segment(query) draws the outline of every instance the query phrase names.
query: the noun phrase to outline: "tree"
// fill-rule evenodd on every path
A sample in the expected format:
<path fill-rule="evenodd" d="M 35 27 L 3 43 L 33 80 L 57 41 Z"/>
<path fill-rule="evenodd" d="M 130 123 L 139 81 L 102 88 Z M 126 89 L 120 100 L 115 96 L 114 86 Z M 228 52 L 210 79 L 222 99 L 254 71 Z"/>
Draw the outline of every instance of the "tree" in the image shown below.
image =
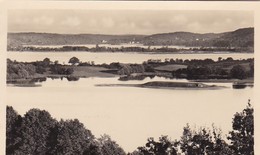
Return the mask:
<path fill-rule="evenodd" d="M 232 124 L 233 131 L 230 132 L 228 138 L 230 141 L 231 139 L 231 149 L 234 150 L 235 154 L 240 155 L 253 155 L 254 153 L 254 115 L 253 117 L 254 110 L 251 105 L 249 99 L 247 107 L 241 112 L 240 113 L 236 113 L 234 116 Z"/>
<path fill-rule="evenodd" d="M 70 155 L 70 154 L 89 155 L 109 155 L 113 154 L 118 155 L 125 155 L 125 153 L 121 147 L 114 141 L 111 140 L 109 136 L 106 135 L 97 140 L 92 134 L 90 130 L 86 129 L 83 124 L 76 119 L 72 120 L 62 120 L 58 122 L 54 119 L 51 116 L 47 111 L 36 109 L 31 109 L 22 117 L 11 107 L 7 106 L 6 113 L 6 154 L 24 154 L 37 155 L 50 154 L 61 155 L 65 154 Z"/>
<path fill-rule="evenodd" d="M 102 137 L 98 139 L 102 155 L 126 155 L 126 153 L 124 151 L 115 141 L 111 140 L 110 136 L 106 135 L 102 135 L 104 136 L 100 136 Z"/>
<path fill-rule="evenodd" d="M 233 67 L 230 71 L 231 77 L 234 78 L 241 79 L 245 79 L 247 75 L 246 74 L 245 68 L 240 65 L 237 65 Z"/>
<path fill-rule="evenodd" d="M 50 138 L 53 137 L 53 139 L 48 141 L 51 143 L 47 144 L 52 147 L 48 153 L 51 154 L 63 155 L 64 154 L 77 154 L 81 155 L 85 152 L 91 151 L 89 148 L 92 141 L 93 141 L 94 137 L 90 131 L 86 129 L 82 123 L 81 123 L 76 119 L 74 120 L 61 120 L 52 131 L 51 134 Z M 93 147 L 93 145 L 90 146 Z"/>
<path fill-rule="evenodd" d="M 139 152 L 145 155 L 177 155 L 177 151 L 176 146 L 177 148 L 177 142 L 173 142 L 166 136 L 162 136 L 160 137 L 158 142 L 153 139 L 155 138 L 148 138 L 147 142 L 145 146 L 141 147 L 138 148 Z"/>
<path fill-rule="evenodd" d="M 16 123 L 20 115 L 16 114 L 18 113 L 12 108 L 14 107 L 8 106 L 6 108 L 6 130 L 7 134 L 11 133 L 12 129 Z"/>
<path fill-rule="evenodd" d="M 209 130 L 205 128 L 201 128 L 197 131 L 191 130 L 188 124 L 185 128 L 184 126 L 183 134 L 181 138 L 179 143 L 180 145 L 180 147 L 183 153 L 190 155 L 199 155 L 204 154 L 215 155 L 219 155 L 222 150 L 220 149 L 225 149 L 224 146 L 222 148 L 222 143 L 225 144 L 221 138 L 220 133 L 217 133 L 215 128 L 213 126 L 213 135 L 215 136 L 212 136 L 212 134 Z"/>
<path fill-rule="evenodd" d="M 206 66 L 201 66 L 189 65 L 187 68 L 187 75 L 188 79 L 207 79 L 209 75 L 210 75 L 212 71 L 210 67 Z"/>
<path fill-rule="evenodd" d="M 139 150 L 136 150 L 130 153 L 127 153 L 127 155 L 146 155 Z"/>
<path fill-rule="evenodd" d="M 50 65 L 51 62 L 49 58 L 45 58 L 43 61 L 45 67 Z"/>
<path fill-rule="evenodd" d="M 74 65 L 80 62 L 78 58 L 76 57 L 72 57 L 71 59 L 70 57 L 69 64 L 70 62 L 73 66 Z"/>
<path fill-rule="evenodd" d="M 55 60 L 54 63 L 54 65 L 58 65 L 59 64 L 58 60 Z"/>
<path fill-rule="evenodd" d="M 226 61 L 233 61 L 233 58 L 231 57 L 229 57 L 224 60 Z"/>
<path fill-rule="evenodd" d="M 212 147 L 208 147 L 207 150 L 207 154 L 210 155 L 233 155 L 234 153 L 230 148 L 228 144 L 224 139 L 223 140 L 221 133 L 222 135 L 221 129 L 218 129 L 212 125 L 213 130 L 211 135 L 212 139 L 212 143 L 213 143 Z"/>
<path fill-rule="evenodd" d="M 50 135 L 49 135 L 51 130 L 54 126 L 56 122 L 47 111 L 43 110 L 36 109 L 32 109 L 27 112 L 23 118 L 20 130 L 22 140 L 22 144 L 19 148 L 19 152 L 16 153 L 19 154 L 37 154 L 41 155 L 42 154 L 46 154 L 49 148 L 45 146 L 47 146 L 47 141 Z"/>
<path fill-rule="evenodd" d="M 6 109 L 6 154 L 14 154 L 14 153 L 19 147 L 21 140 L 21 138 L 19 136 L 19 132 L 18 132 L 20 128 L 22 119 L 20 115 L 18 115 L 16 111 L 11 106 L 7 106 Z"/>
<path fill-rule="evenodd" d="M 36 72 L 36 67 L 34 65 L 30 64 L 16 62 L 12 62 L 8 60 L 7 67 L 7 77 L 8 79 L 23 78 L 29 78 L 33 76 Z"/>

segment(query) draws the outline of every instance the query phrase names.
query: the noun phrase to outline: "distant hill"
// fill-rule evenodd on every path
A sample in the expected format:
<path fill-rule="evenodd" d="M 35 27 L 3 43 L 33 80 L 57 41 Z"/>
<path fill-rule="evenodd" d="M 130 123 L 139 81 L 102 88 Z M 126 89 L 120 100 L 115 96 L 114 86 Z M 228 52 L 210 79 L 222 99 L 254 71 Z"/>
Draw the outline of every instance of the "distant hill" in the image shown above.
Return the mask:
<path fill-rule="evenodd" d="M 187 32 L 173 32 L 175 33 L 170 33 L 156 34 L 148 36 L 143 39 L 143 43 L 147 45 L 176 45 L 195 46 L 211 46 L 209 43 L 209 41 L 216 39 L 222 36 L 224 34 L 217 34 L 211 33 L 203 34 Z"/>
<path fill-rule="evenodd" d="M 91 44 L 96 44 L 107 43 L 114 44 L 127 43 L 131 41 L 138 40 L 144 36 L 142 35 L 111 35 L 91 34 L 61 34 L 41 33 L 8 33 L 8 45 L 14 46 L 25 45 L 70 45 Z"/>
<path fill-rule="evenodd" d="M 242 28 L 244 29 L 239 29 L 235 31 L 222 34 L 224 35 L 216 40 L 214 43 L 215 46 L 220 44 L 221 47 L 221 43 L 224 43 L 231 46 L 236 47 L 254 47 L 254 28 Z"/>
<path fill-rule="evenodd" d="M 69 45 L 92 44 L 97 44 L 106 43 L 110 44 L 133 43 L 139 43 L 147 45 L 176 45 L 191 46 L 198 47 L 196 46 L 211 47 L 253 47 L 254 43 L 254 28 L 244 28 L 233 31 L 222 33 L 207 33 L 203 34 L 187 32 L 181 32 L 167 33 L 148 35 L 114 35 L 92 34 L 62 34 L 40 33 L 8 33 L 8 46 L 15 47 L 23 45 Z"/>
<path fill-rule="evenodd" d="M 185 32 L 163 33 L 165 34 L 156 34 L 144 37 L 143 42 L 144 44 L 149 45 L 179 45 L 192 46 L 219 47 L 253 47 L 254 43 L 254 28 L 242 28 L 244 29 L 239 29 L 231 32 L 219 33 L 208 33 L 204 34 Z"/>

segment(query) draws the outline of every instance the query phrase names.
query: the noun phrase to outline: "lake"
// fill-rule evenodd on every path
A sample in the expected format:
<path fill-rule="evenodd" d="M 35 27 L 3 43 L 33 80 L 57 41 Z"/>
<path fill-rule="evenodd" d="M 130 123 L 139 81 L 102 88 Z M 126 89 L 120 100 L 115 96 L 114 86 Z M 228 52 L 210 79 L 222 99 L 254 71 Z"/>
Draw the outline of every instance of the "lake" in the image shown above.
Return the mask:
<path fill-rule="evenodd" d="M 70 119 L 77 118 L 97 137 L 105 133 L 109 135 L 114 140 L 127 151 L 133 151 L 139 146 L 144 146 L 148 137 L 153 137 L 157 138 L 162 135 L 168 135 L 172 140 L 180 138 L 184 127 L 188 122 L 192 128 L 203 126 L 211 127 L 212 123 L 221 128 L 224 136 L 232 129 L 232 119 L 234 114 L 241 111 L 245 108 L 249 99 L 253 101 L 253 88 L 237 89 L 232 89 L 232 83 L 217 83 L 217 85 L 228 86 L 224 89 L 209 90 L 165 89 L 153 89 L 133 87 L 97 87 L 96 84 L 138 84 L 153 81 L 187 81 L 185 80 L 172 80 L 156 77 L 152 79 L 147 78 L 142 81 L 119 81 L 118 78 L 82 78 L 78 81 L 69 82 L 65 79 L 62 80 L 58 79 L 53 80 L 48 78 L 46 82 L 41 83 L 42 87 L 7 87 L 7 104 L 12 106 L 17 110 L 19 114 L 23 114 L 31 108 L 37 108 L 48 111 L 55 119 Z M 62 61 L 74 55 L 83 60 L 95 53 L 89 53 L 84 56 L 85 53 L 30 53 L 20 53 L 14 57 L 24 61 L 41 59 L 47 57 Z M 109 61 L 118 60 L 122 61 L 121 57 L 114 58 L 111 55 L 123 56 L 119 53 L 114 54 L 108 53 L 102 56 L 98 54 L 96 61 L 103 59 Z M 138 60 L 134 60 L 132 55 L 129 59 L 135 62 L 144 60 L 144 56 L 140 54 L 134 56 Z M 13 53 L 8 53 L 8 56 L 14 56 Z M 147 55 L 147 57 L 153 57 L 153 55 Z M 28 59 L 24 59 L 27 54 Z M 91 60 L 91 56 L 87 59 Z M 106 59 L 106 56 L 110 57 Z"/>
<path fill-rule="evenodd" d="M 167 58 L 172 59 L 170 58 L 176 59 L 176 58 L 185 60 L 186 59 L 204 59 L 209 58 L 217 61 L 220 56 L 224 59 L 231 57 L 234 59 L 242 59 L 253 58 L 255 54 L 251 53 L 232 53 L 226 54 L 222 53 L 214 54 L 153 54 L 131 53 L 122 53 L 102 52 L 98 53 L 90 52 L 7 52 L 7 57 L 11 59 L 11 60 L 24 61 L 30 62 L 31 61 L 38 61 L 42 60 L 47 57 L 52 61 L 58 60 L 60 64 L 61 63 L 67 64 L 70 58 L 74 56 L 75 56 L 80 59 L 80 61 L 84 62 L 93 61 L 97 64 L 116 62 L 127 63 L 141 63 L 148 60 L 149 59 L 160 59 L 163 61 Z"/>

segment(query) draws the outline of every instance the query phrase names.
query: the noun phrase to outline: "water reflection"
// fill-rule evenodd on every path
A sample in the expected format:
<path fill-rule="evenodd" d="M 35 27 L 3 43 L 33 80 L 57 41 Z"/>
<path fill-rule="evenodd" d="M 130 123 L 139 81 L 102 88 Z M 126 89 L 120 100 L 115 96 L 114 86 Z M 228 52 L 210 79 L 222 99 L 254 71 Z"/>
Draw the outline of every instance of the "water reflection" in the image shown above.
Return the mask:
<path fill-rule="evenodd" d="M 235 89 L 243 89 L 248 87 L 252 88 L 254 86 L 253 83 L 239 82 L 234 82 L 232 86 L 234 90 Z"/>
<path fill-rule="evenodd" d="M 98 86 L 130 86 L 143 84 L 154 81 L 159 82 L 174 82 L 172 83 L 180 82 L 184 83 L 193 82 L 183 78 L 185 79 L 180 79 L 163 77 L 152 75 L 129 75 L 125 76 L 121 76 L 116 80 L 121 81 L 124 83 L 117 84 L 105 83 L 95 85 Z M 21 80 L 9 81 L 7 82 L 8 86 L 27 87 L 38 87 L 43 85 L 41 84 L 47 81 L 47 79 L 55 80 L 59 80 L 64 82 L 69 81 L 67 82 L 78 81 L 83 78 L 74 76 L 70 76 L 62 77 L 64 76 L 59 77 L 51 76 L 49 77 L 44 77 L 29 79 Z M 206 82 L 196 82 L 196 83 L 216 86 L 218 87 L 219 86 L 223 88 L 227 87 L 227 83 L 229 85 L 228 87 L 235 89 L 240 89 L 251 88 L 253 87 L 253 83 L 242 82 L 238 82 L 230 83 L 232 82 L 226 83 L 220 82 L 216 83 L 208 82 L 204 81 Z M 157 80 L 155 79 L 161 79 L 158 81 L 155 81 Z M 65 77 L 66 81 L 63 80 Z"/>
<path fill-rule="evenodd" d="M 73 76 L 69 76 L 67 77 L 66 77 L 68 81 L 77 81 L 81 78 Z"/>
<path fill-rule="evenodd" d="M 137 80 L 143 81 L 145 78 L 149 78 L 152 79 L 156 76 L 154 75 L 145 75 L 141 74 L 143 75 L 128 75 L 119 77 L 118 81 L 119 80 L 122 81 Z"/>
<path fill-rule="evenodd" d="M 45 77 L 40 77 L 38 78 L 29 79 L 15 80 L 11 81 L 7 81 L 8 86 L 11 85 L 11 86 L 24 87 L 38 87 L 42 85 L 40 83 L 44 82 L 48 79 Z"/>

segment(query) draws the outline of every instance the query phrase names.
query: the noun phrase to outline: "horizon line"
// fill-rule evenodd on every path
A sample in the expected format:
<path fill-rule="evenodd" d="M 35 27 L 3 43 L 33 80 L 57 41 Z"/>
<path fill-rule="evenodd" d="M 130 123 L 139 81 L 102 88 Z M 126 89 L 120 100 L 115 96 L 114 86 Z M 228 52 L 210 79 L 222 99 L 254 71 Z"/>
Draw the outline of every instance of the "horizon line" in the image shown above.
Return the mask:
<path fill-rule="evenodd" d="M 243 28 L 238 28 L 234 30 L 227 31 L 221 32 L 212 32 L 202 33 L 186 31 L 178 31 L 164 32 L 160 33 L 146 34 L 107 34 L 103 33 L 105 34 L 95 33 L 64 33 L 48 32 L 31 32 L 33 31 L 27 32 L 7 32 L 7 34 L 27 34 L 31 33 L 40 34 L 48 34 L 65 35 L 103 35 L 112 36 L 110 35 L 117 36 L 126 36 L 133 35 L 142 36 L 146 36 L 160 34 L 164 34 L 181 33 L 185 33 L 202 34 L 218 34 L 230 32 L 233 32 L 237 30 L 244 29 L 254 29 L 254 27 L 241 27 Z"/>

